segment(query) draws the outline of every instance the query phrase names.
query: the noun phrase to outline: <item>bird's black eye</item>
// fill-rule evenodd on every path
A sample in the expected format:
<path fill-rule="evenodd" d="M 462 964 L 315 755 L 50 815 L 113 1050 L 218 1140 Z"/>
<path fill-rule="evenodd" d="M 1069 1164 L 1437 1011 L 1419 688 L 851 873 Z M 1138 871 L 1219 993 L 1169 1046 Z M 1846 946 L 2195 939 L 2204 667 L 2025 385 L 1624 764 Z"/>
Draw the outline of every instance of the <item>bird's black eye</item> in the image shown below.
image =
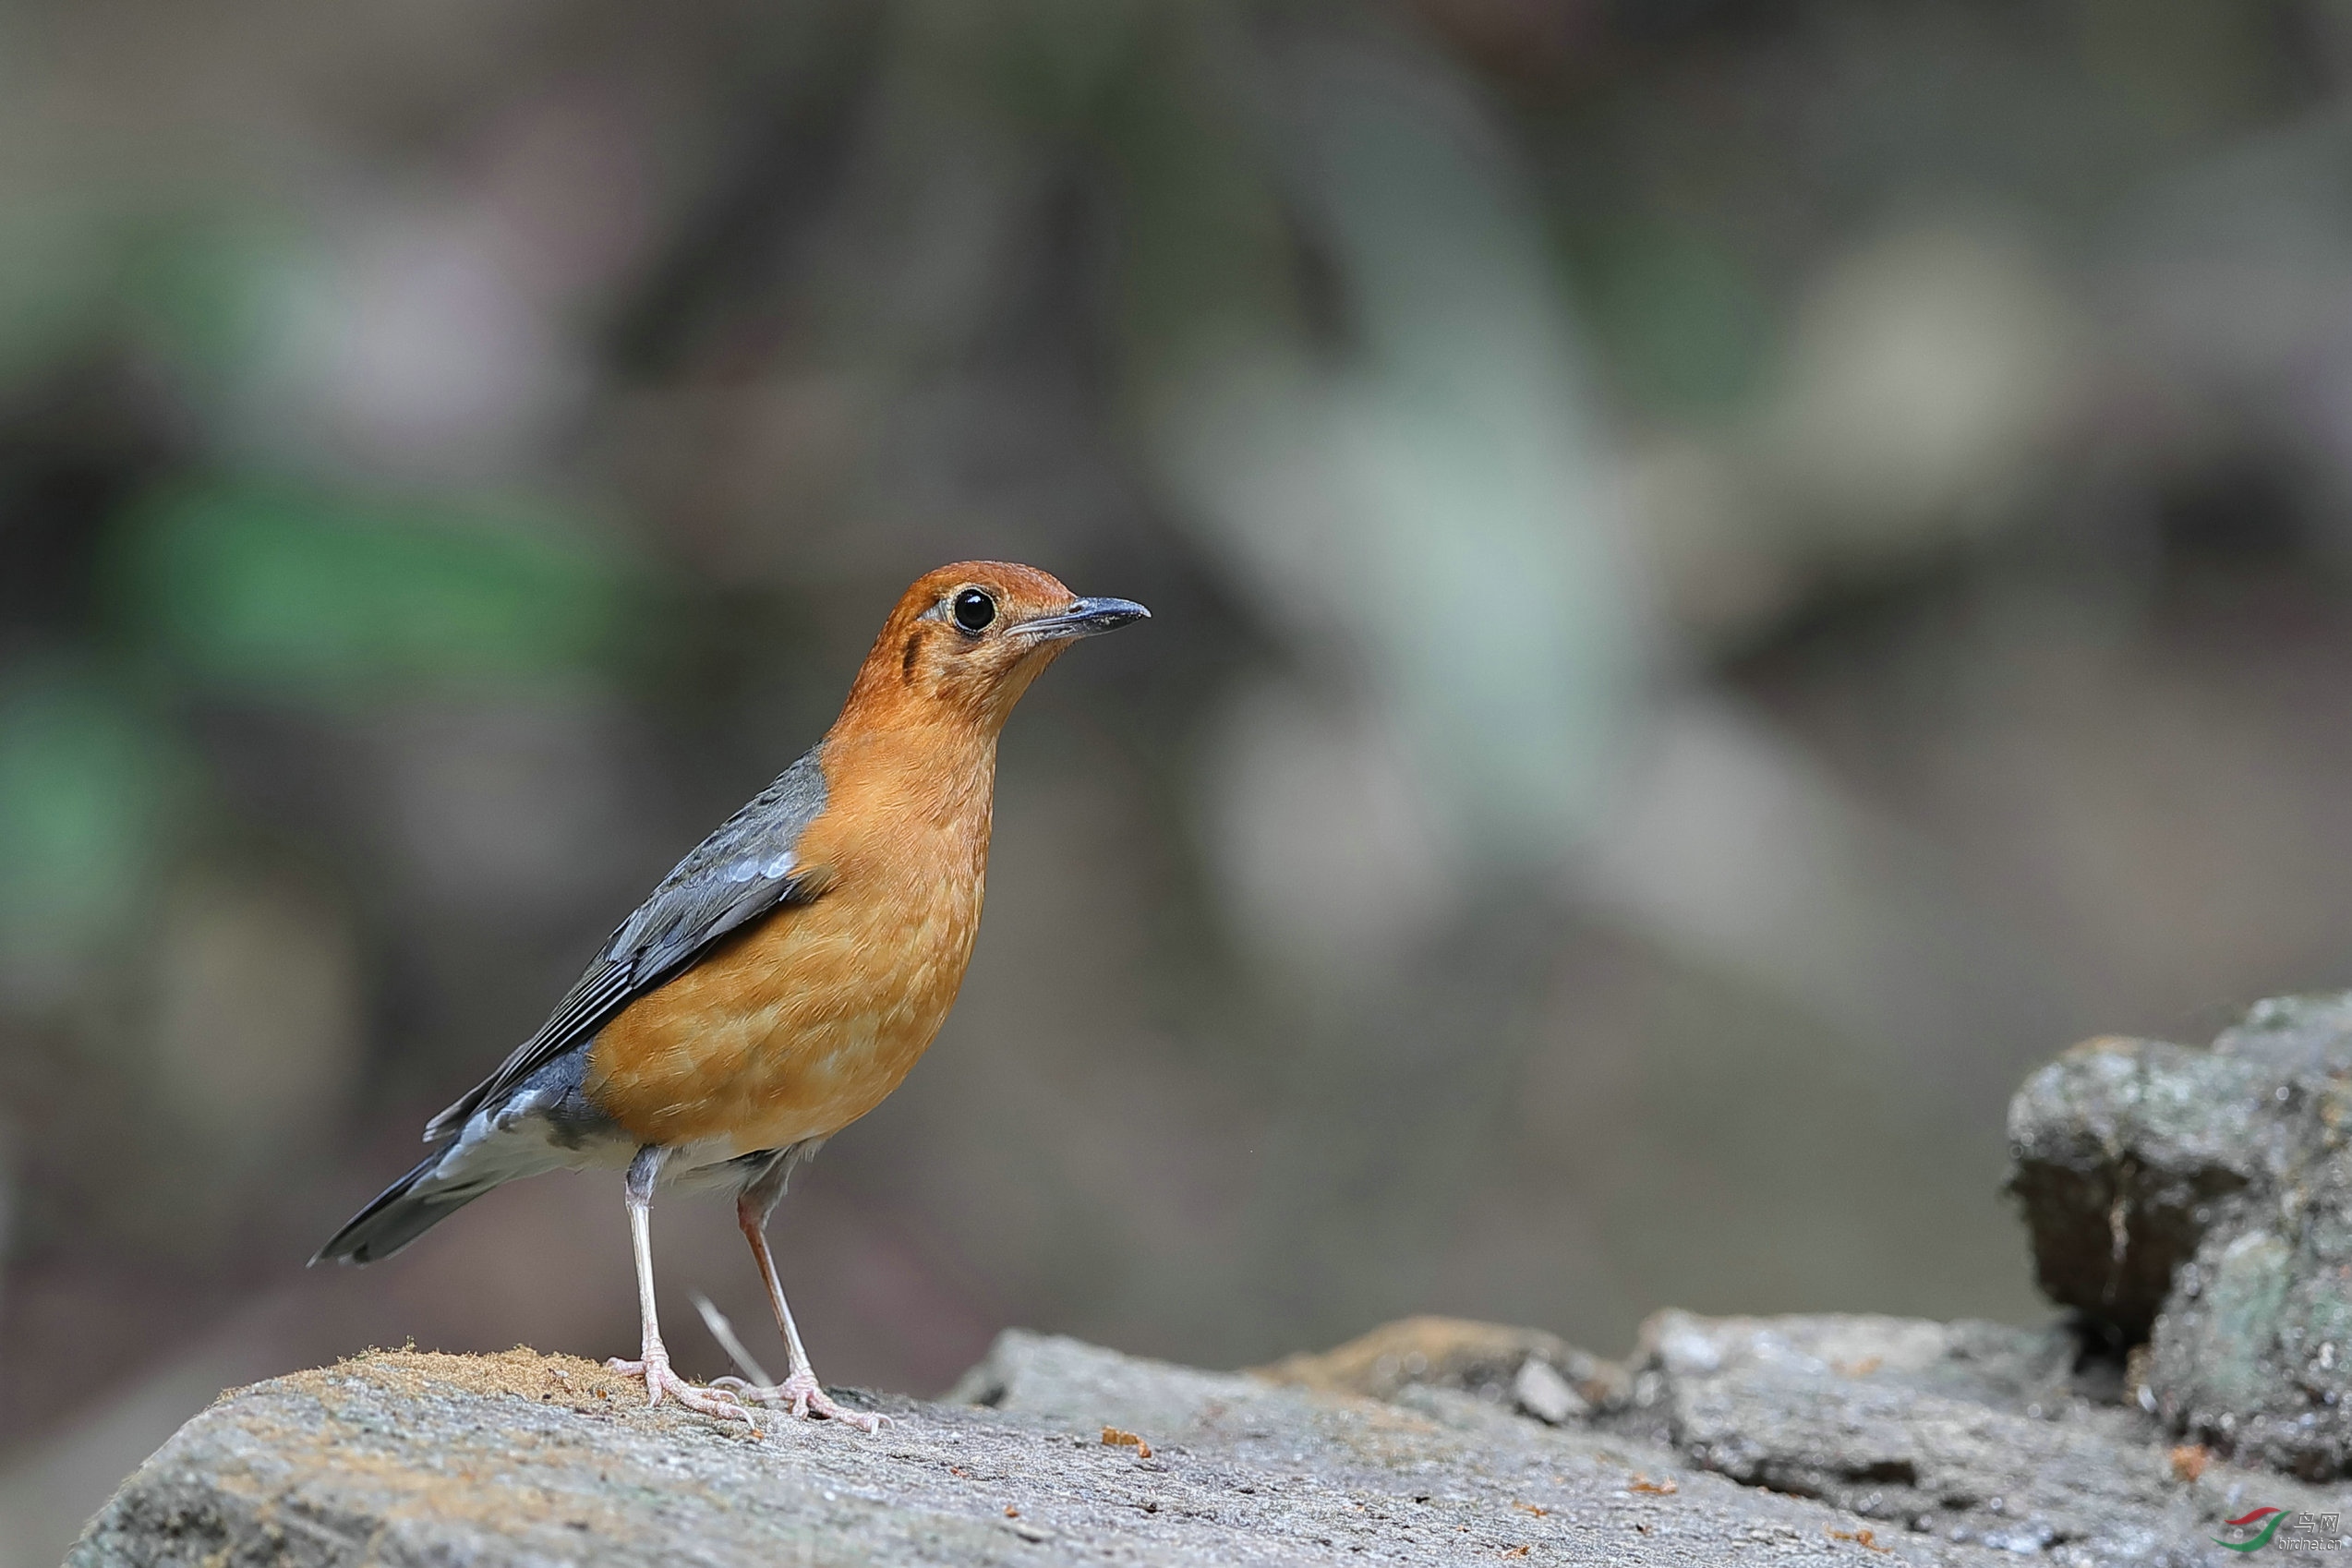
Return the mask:
<path fill-rule="evenodd" d="M 996 603 L 990 595 L 977 588 L 968 588 L 957 594 L 952 604 L 952 614 L 957 624 L 967 633 L 980 633 L 994 622 L 997 613 Z"/>

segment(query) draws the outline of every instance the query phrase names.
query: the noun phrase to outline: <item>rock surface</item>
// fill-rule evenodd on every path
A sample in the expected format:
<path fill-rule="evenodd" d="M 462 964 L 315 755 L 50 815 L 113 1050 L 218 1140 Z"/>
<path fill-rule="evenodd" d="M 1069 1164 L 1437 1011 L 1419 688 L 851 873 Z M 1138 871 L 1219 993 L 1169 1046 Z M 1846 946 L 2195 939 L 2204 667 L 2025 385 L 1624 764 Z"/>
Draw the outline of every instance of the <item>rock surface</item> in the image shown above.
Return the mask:
<path fill-rule="evenodd" d="M 1514 1411 L 1507 1386 L 1393 1381 L 1388 1400 L 1152 1363 L 1059 1339 L 1008 1333 L 958 1392 L 974 1404 L 861 1399 L 895 1417 L 876 1437 L 769 1417 L 755 1438 L 673 1410 L 646 1411 L 637 1387 L 589 1363 L 520 1350 L 491 1358 L 385 1352 L 235 1393 L 193 1421 L 123 1486 L 73 1550 L 71 1568 L 247 1565 L 636 1564 L 1487 1562 L 1635 1564 L 2014 1564 L 2024 1549 L 2055 1564 L 2191 1564 L 2234 1560 L 2210 1540 L 2221 1518 L 2256 1506 L 2344 1511 L 2346 1499 L 2216 1465 L 2174 1460 L 2130 1410 L 2095 1411 L 2064 1382 L 2056 1337 L 1882 1320 L 1719 1321 L 1669 1314 L 1653 1323 L 1646 1361 L 1594 1418 L 1556 1426 Z M 1405 1333 L 1444 1381 L 1510 1332 L 1466 1324 L 1455 1344 L 1425 1322 Z M 1335 1352 L 1300 1381 L 1381 1365 L 1379 1342 Z"/>
<path fill-rule="evenodd" d="M 2208 1050 L 2112 1039 L 2080 1046 L 2029 1080 L 2010 1110 L 2015 1172 L 2043 1287 L 2076 1317 L 2043 1330 L 1855 1316 L 1711 1320 L 1670 1310 L 1648 1322 L 1631 1365 L 1614 1365 L 1541 1332 L 1423 1317 L 1248 1374 L 1200 1372 L 1011 1332 L 942 1404 L 850 1396 L 894 1417 L 877 1436 L 766 1415 L 759 1433 L 644 1404 L 640 1387 L 588 1363 L 520 1350 L 490 1358 L 382 1352 L 225 1395 L 127 1479 L 74 1547 L 69 1568 L 543 1568 L 552 1564 L 1424 1562 L 2053 1564 L 2053 1568 L 2175 1568 L 2237 1561 L 2268 1518 L 2270 1547 L 2352 1554 L 2352 1175 L 2340 1158 L 2352 1103 L 2352 997 L 2266 1003 Z"/>
<path fill-rule="evenodd" d="M 2130 1393 L 2177 1432 L 2248 1460 L 2315 1479 L 2352 1475 L 2352 1173 L 2343 1157 L 2352 1109 L 2352 995 L 2266 1001 L 2207 1049 L 2121 1039 L 2094 1040 L 2068 1053 L 2027 1082 L 2011 1106 L 2012 1188 L 2022 1201 L 2042 1287 L 2125 1348 L 2143 1343 Z"/>
<path fill-rule="evenodd" d="M 1981 1322 L 1942 1323 L 1864 1316 L 1708 1320 L 1672 1310 L 1651 1320 L 1627 1426 L 1659 1430 L 1690 1462 L 1752 1485 L 1821 1499 L 1862 1515 L 1955 1542 L 1975 1543 L 2064 1563 L 2157 1563 L 2189 1560 L 2222 1521 L 2262 1505 L 2339 1521 L 2325 1533 L 2335 1541 L 2351 1494 L 2306 1487 L 2216 1461 L 2202 1448 L 2173 1445 L 2145 1412 L 2115 1403 L 2120 1381 L 2112 1368 L 2078 1373 L 2079 1342 L 2064 1326 L 2035 1332 Z"/>

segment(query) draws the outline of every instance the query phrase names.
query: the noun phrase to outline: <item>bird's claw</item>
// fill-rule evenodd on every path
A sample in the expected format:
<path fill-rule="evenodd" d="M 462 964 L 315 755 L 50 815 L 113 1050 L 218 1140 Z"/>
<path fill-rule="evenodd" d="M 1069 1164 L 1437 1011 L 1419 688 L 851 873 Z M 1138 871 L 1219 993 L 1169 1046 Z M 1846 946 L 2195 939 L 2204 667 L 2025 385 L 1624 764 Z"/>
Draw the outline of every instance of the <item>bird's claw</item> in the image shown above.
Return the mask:
<path fill-rule="evenodd" d="M 839 1422 L 870 1434 L 889 1422 L 887 1416 L 846 1409 L 826 1394 L 811 1373 L 803 1372 L 789 1376 L 783 1382 L 766 1386 L 754 1385 L 741 1378 L 729 1376 L 714 1380 L 711 1388 L 749 1402 L 783 1407 L 798 1418 L 821 1417 Z"/>
<path fill-rule="evenodd" d="M 717 1387 L 700 1388 L 675 1374 L 666 1355 L 657 1348 L 649 1348 L 644 1359 L 633 1361 L 616 1357 L 605 1362 L 609 1369 L 642 1379 L 647 1388 L 647 1406 L 657 1406 L 665 1394 L 689 1409 L 715 1417 L 742 1420 L 756 1431 L 758 1423 L 749 1409 L 730 1393 Z"/>

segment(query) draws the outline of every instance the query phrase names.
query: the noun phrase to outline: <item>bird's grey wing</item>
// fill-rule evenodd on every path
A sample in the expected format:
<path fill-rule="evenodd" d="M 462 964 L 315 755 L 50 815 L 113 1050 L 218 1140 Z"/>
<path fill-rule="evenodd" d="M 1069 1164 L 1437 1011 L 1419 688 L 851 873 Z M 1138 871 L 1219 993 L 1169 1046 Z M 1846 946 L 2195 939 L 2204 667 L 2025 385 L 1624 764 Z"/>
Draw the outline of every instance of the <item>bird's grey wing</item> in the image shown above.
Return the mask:
<path fill-rule="evenodd" d="M 488 1078 L 427 1124 L 427 1141 L 454 1133 L 477 1109 L 499 1101 L 548 1063 L 585 1043 L 628 1004 L 694 963 L 723 937 L 766 912 L 814 898 L 820 868 L 801 863 L 796 851 L 802 833 L 825 807 L 826 790 L 817 751 L 811 751 L 690 852 L 614 933 L 549 1019 Z"/>

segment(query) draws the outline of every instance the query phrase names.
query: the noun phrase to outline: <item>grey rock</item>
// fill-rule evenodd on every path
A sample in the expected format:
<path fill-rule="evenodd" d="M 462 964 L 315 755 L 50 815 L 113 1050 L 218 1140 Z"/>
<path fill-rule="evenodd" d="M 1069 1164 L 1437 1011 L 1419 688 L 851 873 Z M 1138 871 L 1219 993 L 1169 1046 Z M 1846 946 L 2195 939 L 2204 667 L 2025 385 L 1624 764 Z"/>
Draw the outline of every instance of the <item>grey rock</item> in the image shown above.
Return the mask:
<path fill-rule="evenodd" d="M 2144 1341 L 2178 1268 L 2193 1255 L 2213 1218 L 2250 1187 L 2271 1180 L 2286 1154 L 2258 1108 L 2267 1086 L 2260 1066 L 2162 1043 L 2106 1038 L 2079 1045 L 2031 1078 L 2012 1102 L 2008 1126 L 2014 1164 L 2009 1187 L 2022 1202 L 2032 1237 L 2036 1277 L 2044 1294 L 2109 1329 L 2123 1345 Z"/>
<path fill-rule="evenodd" d="M 1532 1356 L 1523 1362 L 1512 1383 L 1512 1394 L 1518 1409 L 1553 1426 L 1591 1414 L 1589 1405 L 1547 1361 Z"/>
<path fill-rule="evenodd" d="M 1547 1427 L 1456 1389 L 1402 1389 L 1421 1408 L 1278 1387 L 1247 1375 L 1192 1372 L 1056 1339 L 1008 1333 L 967 1385 L 993 1407 L 864 1399 L 894 1418 L 877 1436 L 771 1417 L 756 1437 L 671 1410 L 647 1411 L 635 1387 L 587 1363 L 516 1352 L 492 1358 L 385 1353 L 239 1391 L 196 1418 L 127 1481 L 73 1548 L 70 1568 L 223 1564 L 520 1567 L 552 1564 L 991 1563 L 1273 1563 L 1536 1562 L 1634 1565 L 1931 1563 L 1979 1568 L 2012 1562 L 2007 1555 L 1881 1526 L 1822 1502 L 1751 1489 L 1683 1465 L 1670 1450 L 1602 1432 Z M 1108 1426 L 1151 1448 L 1104 1441 Z"/>
<path fill-rule="evenodd" d="M 2352 1103 L 2352 995 L 2266 1001 L 2206 1050 L 2130 1040 L 2098 1040 L 2071 1051 L 2029 1080 L 2011 1105 L 2012 1188 L 2022 1201 L 2042 1287 L 2121 1346 L 2148 1343 L 2137 1363 L 2145 1404 L 2173 1429 L 2239 1457 L 2316 1480 L 2352 1474 L 2352 1176 L 2343 1157 Z"/>
<path fill-rule="evenodd" d="M 1651 1419 L 1689 1462 L 1751 1485 L 1826 1501 L 1860 1515 L 1942 1539 L 2039 1554 L 2069 1568 L 2112 1564 L 2170 1565 L 2234 1560 L 2213 1541 L 2223 1521 L 2262 1505 L 2318 1516 L 2352 1514 L 2352 1490 L 2313 1489 L 2214 1460 L 2202 1448 L 2174 1447 L 2169 1433 L 2136 1406 L 2112 1403 L 2113 1383 L 2075 1375 L 2076 1340 L 2064 1327 L 2034 1332 L 1985 1323 L 1941 1323 L 1864 1316 L 1709 1320 L 1670 1310 L 1646 1324 L 1627 1424 Z"/>
<path fill-rule="evenodd" d="M 2043 1285 L 2078 1317 L 2043 1330 L 1855 1316 L 1719 1320 L 1659 1313 L 1626 1368 L 1535 1330 L 1418 1318 L 1249 1374 L 1192 1371 L 1050 1337 L 1007 1333 L 943 1404 L 844 1394 L 895 1421 L 874 1437 L 767 1414 L 756 1433 L 643 1404 L 641 1388 L 589 1363 L 519 1351 L 490 1358 L 384 1352 L 237 1392 L 189 1423 L 122 1486 L 75 1546 L 68 1568 L 699 1563 L 1453 1562 L 1519 1558 L 1572 1564 L 1933 1563 L 1984 1568 L 2029 1555 L 2061 1568 L 2167 1568 L 2238 1561 L 2223 1521 L 2256 1509 L 2286 1510 L 2278 1543 L 2351 1552 L 2352 1489 L 2332 1482 L 2352 1471 L 2352 1179 L 2339 1156 L 2352 1098 L 2352 998 L 2267 1004 L 2208 1051 L 2136 1041 L 2094 1041 L 2034 1076 L 2011 1107 L 2016 1171 Z"/>

